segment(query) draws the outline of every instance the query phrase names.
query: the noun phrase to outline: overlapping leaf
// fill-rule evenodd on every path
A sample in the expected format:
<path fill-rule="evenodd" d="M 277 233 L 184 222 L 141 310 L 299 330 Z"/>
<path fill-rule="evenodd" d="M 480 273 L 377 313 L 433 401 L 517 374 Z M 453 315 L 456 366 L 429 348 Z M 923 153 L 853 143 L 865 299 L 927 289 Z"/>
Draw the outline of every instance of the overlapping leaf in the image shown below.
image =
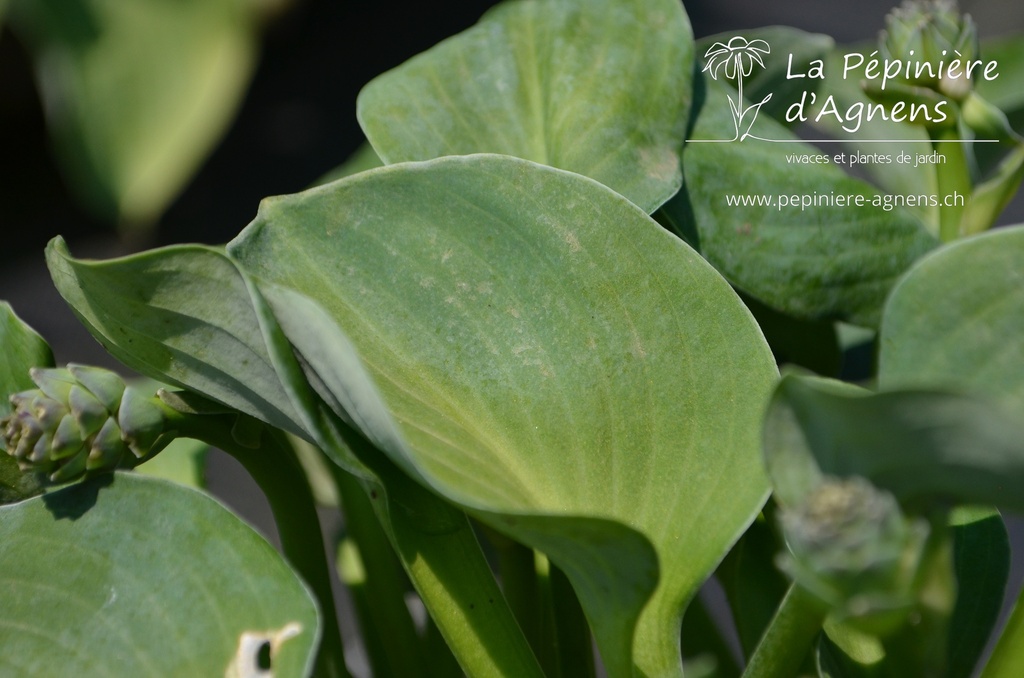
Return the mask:
<path fill-rule="evenodd" d="M 303 435 L 304 431 L 271 363 L 244 278 L 222 252 L 205 246 L 176 246 L 100 263 L 72 259 L 63 240 L 57 238 L 47 247 L 47 260 L 55 286 L 85 326 L 117 359 L 151 378 L 187 388 L 284 429 Z"/>
<path fill-rule="evenodd" d="M 0 508 L 0 570 L 3 574 L 4 605 L 0 609 L 0 673 L 7 675 L 66 675 L 87 676 L 256 675 L 256 669 L 269 663 L 275 677 L 309 676 L 318 635 L 317 609 L 307 590 L 274 548 L 231 513 L 206 495 L 170 483 L 131 474 L 115 474 L 76 485 L 52 494 Z"/>
<path fill-rule="evenodd" d="M 707 79 L 708 91 L 705 105 L 699 115 L 691 138 L 705 142 L 688 143 L 684 155 L 686 189 L 663 208 L 682 231 L 696 232 L 701 252 L 732 284 L 773 308 L 801 318 L 838 318 L 865 325 L 876 326 L 886 295 L 899 275 L 937 243 L 917 219 L 904 210 L 892 207 L 891 199 L 861 181 L 849 177 L 828 158 L 828 164 L 805 164 L 787 159 L 787 155 L 832 155 L 799 142 L 790 132 L 764 115 L 759 115 L 751 131 L 759 138 L 784 142 L 778 143 L 752 138 L 739 142 L 714 143 L 735 136 L 724 85 Z M 784 197 L 791 204 L 779 206 Z"/>
<path fill-rule="evenodd" d="M 272 424 L 297 432 L 323 446 L 336 462 L 368 483 L 367 491 L 375 496 L 383 526 L 395 543 L 421 596 L 468 672 L 501 673 L 527 676 L 536 663 L 518 632 L 484 560 L 465 515 L 410 482 L 383 463 L 370 470 L 345 445 L 317 409 L 319 400 L 305 381 L 288 344 L 267 314 L 262 298 L 249 287 L 247 279 L 220 250 L 198 246 L 170 247 L 103 263 L 72 259 L 59 239 L 47 250 L 53 281 L 85 325 L 115 356 L 147 375 L 192 390 Z M 466 619 L 476 600 L 494 600 L 482 621 Z M 296 412 L 293 399 L 307 408 Z M 454 568 L 463 575 L 452 580 Z"/>
<path fill-rule="evenodd" d="M 621 536 L 609 527 L 619 522 L 654 543 L 663 577 L 641 620 L 633 657 L 643 671 L 678 671 L 677 623 L 684 604 L 760 507 L 765 488 L 756 451 L 761 400 L 775 375 L 771 357 L 758 329 L 726 283 L 693 252 L 620 196 L 583 177 L 503 156 L 471 156 L 383 168 L 299 195 L 266 200 L 256 221 L 228 248 L 261 283 L 285 331 L 325 390 L 407 472 L 526 542 L 549 551 L 578 587 L 598 595 L 580 597 L 595 628 L 614 623 L 594 613 L 616 608 L 616 590 L 601 591 L 623 560 L 608 557 Z M 594 628 L 613 672 L 629 670 L 619 627 L 612 636 Z M 647 560 L 617 575 L 634 579 Z"/>
<path fill-rule="evenodd" d="M 372 81 L 359 96 L 358 117 L 373 147 L 387 163 L 475 153 L 502 153 L 577 172 L 598 180 L 651 212 L 675 193 L 681 184 L 679 157 L 690 100 L 693 43 L 689 22 L 678 0 L 526 0 L 499 5 L 473 27 Z"/>

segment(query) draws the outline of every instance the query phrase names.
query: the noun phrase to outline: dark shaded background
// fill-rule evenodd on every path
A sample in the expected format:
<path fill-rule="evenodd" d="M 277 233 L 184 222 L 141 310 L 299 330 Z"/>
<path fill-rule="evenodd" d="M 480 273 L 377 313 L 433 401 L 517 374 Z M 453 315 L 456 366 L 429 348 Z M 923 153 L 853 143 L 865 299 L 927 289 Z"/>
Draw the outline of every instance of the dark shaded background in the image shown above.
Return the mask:
<path fill-rule="evenodd" d="M 261 197 L 299 191 L 344 160 L 363 140 L 355 116 L 355 99 L 360 88 L 373 77 L 470 25 L 494 2 L 462 0 L 448 2 L 340 0 L 299 0 L 265 32 L 261 62 L 236 122 L 191 183 L 161 219 L 151 239 L 130 244 L 118 241 L 112 228 L 91 218 L 71 197 L 49 151 L 39 100 L 25 51 L 9 31 L 0 33 L 0 295 L 54 346 L 58 363 L 70 361 L 114 366 L 110 358 L 80 326 L 52 287 L 43 262 L 43 247 L 52 236 L 63 234 L 75 256 L 109 257 L 143 247 L 180 242 L 222 243 L 230 239 L 254 217 Z M 696 36 L 781 23 L 832 35 L 839 43 L 874 39 L 892 3 L 888 0 L 813 1 L 705 0 L 685 2 Z M 272 520 L 259 491 L 229 456 L 214 455 L 210 464 L 210 489 L 273 538 Z M 1024 31 L 1024 2 L 977 0 L 960 4 L 975 17 L 983 36 Z M 1024 572 L 1023 558 L 1015 553 L 1010 586 L 1014 598 Z M 1002 223 L 1024 221 L 1020 197 Z M 338 517 L 327 515 L 326 530 L 337 530 Z M 1024 534 L 1020 521 L 1008 521 L 1012 532 Z"/>

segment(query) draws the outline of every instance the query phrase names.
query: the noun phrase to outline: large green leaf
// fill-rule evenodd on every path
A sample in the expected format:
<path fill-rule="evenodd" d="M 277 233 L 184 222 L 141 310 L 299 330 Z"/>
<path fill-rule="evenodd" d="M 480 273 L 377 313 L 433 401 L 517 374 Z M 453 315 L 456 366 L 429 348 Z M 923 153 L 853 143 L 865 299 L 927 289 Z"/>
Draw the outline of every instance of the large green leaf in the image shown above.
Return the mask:
<path fill-rule="evenodd" d="M 629 672 L 634 623 L 657 581 L 657 557 L 646 538 L 624 525 L 600 518 L 561 516 L 554 531 L 548 516 L 497 513 L 476 509 L 477 516 L 494 524 L 507 525 L 517 537 L 559 559 L 581 592 L 611 672 Z M 270 285 L 265 288 L 274 305 L 274 313 L 290 337 L 310 379 L 338 413 L 349 416 L 378 449 L 389 451 L 406 470 L 429 484 L 411 461 L 417 451 L 409 448 L 348 337 L 343 334 L 327 313 L 311 299 L 291 290 Z M 410 507 L 420 504 L 418 531 L 440 532 L 430 524 L 444 521 L 446 533 L 469 528 L 450 514 L 452 510 L 424 502 L 426 492 L 394 468 L 371 461 L 379 479 L 371 482 L 371 498 L 381 494 L 388 500 L 374 503 L 384 525 L 399 539 L 405 536 L 405 549 L 423 539 L 395 518 L 394 509 L 380 510 L 392 501 L 410 513 Z M 429 594 L 440 585 L 451 592 L 456 581 L 461 585 L 470 579 L 466 561 L 460 553 L 457 564 L 458 576 L 451 582 L 453 561 L 440 552 L 439 563 L 447 567 L 432 567 L 419 585 L 420 595 Z M 329 424 L 311 427 L 321 431 L 323 447 L 331 453 L 337 450 L 330 437 Z M 508 640 L 477 632 L 482 641 L 500 644 L 507 654 Z M 460 592 L 456 599 L 471 602 L 472 598 Z M 424 560 L 417 552 L 411 562 Z M 571 540 L 564 539 L 565 531 L 574 535 Z M 340 464 L 352 463 L 342 457 Z"/>
<path fill-rule="evenodd" d="M 693 44 L 689 22 L 678 0 L 524 0 L 504 3 L 487 14 L 479 24 L 372 81 L 361 93 L 357 104 L 360 122 L 375 150 L 388 163 L 485 152 L 507 154 L 566 169 L 597 179 L 651 212 L 680 189 L 679 157 L 690 100 Z"/>
<path fill-rule="evenodd" d="M 115 357 L 134 369 L 154 379 L 190 389 L 281 428 L 303 435 L 304 431 L 270 360 L 244 278 L 220 250 L 202 246 L 177 246 L 104 262 L 95 262 L 72 259 L 63 240 L 56 237 L 47 248 L 47 261 L 56 287 L 85 326 Z"/>
<path fill-rule="evenodd" d="M 179 385 L 318 442 L 340 466 L 362 478 L 386 529 L 427 606 L 469 673 L 502 673 L 527 676 L 536 663 L 524 642 L 515 643 L 516 629 L 465 516 L 380 462 L 371 470 L 338 439 L 332 422 L 311 414 L 317 399 L 297 367 L 289 345 L 267 316 L 261 297 L 250 288 L 247 279 L 220 250 L 198 246 L 170 247 L 104 263 L 71 259 L 62 241 L 56 239 L 47 250 L 54 282 L 89 330 L 119 359 L 154 378 Z M 466 619 L 474 600 L 493 600 L 482 621 Z M 300 412 L 292 408 L 293 399 L 304 406 Z M 396 493 L 401 504 L 393 505 Z"/>
<path fill-rule="evenodd" d="M 154 220 L 183 187 L 231 121 L 256 63 L 256 29 L 250 0 L 133 0 L 13 0 L 10 21 L 32 51 L 51 133 L 61 160 L 75 188 L 96 210 L 113 221 L 138 224 Z"/>
<path fill-rule="evenodd" d="M 54 363 L 50 347 L 36 332 L 19 318 L 7 302 L 0 302 L 0 354 L 3 358 L 0 362 L 0 418 L 11 414 L 11 405 L 7 396 L 20 391 L 37 388 L 29 375 L 29 370 L 34 367 L 52 367 Z M 33 476 L 22 473 L 13 457 L 5 453 L 3 440 L 0 438 L 0 504 L 16 501 L 39 493 L 41 489 L 38 479 Z"/>
<path fill-rule="evenodd" d="M 26 676 L 59 675 L 92 676 L 191 676 L 257 675 L 255 668 L 269 663 L 276 677 L 309 675 L 318 635 L 318 613 L 308 591 L 273 547 L 218 503 L 199 492 L 159 480 L 119 472 L 0 509 L 0 569 L 4 604 L 0 609 L 0 674 Z"/>
<path fill-rule="evenodd" d="M 291 303 L 295 303 L 303 330 L 293 334 L 299 338 L 318 336 L 323 340 L 314 349 L 343 355 L 340 361 L 328 361 L 329 369 L 320 375 L 309 369 L 305 375 L 298 359 L 316 360 L 305 341 L 295 346 L 287 340 L 263 295 L 254 289 L 252 299 L 282 384 L 297 407 L 312 438 L 341 467 L 354 475 L 365 491 L 382 526 L 433 619 L 462 669 L 469 675 L 512 675 L 528 677 L 541 675 L 540 667 L 501 593 L 465 514 L 412 481 L 371 443 L 382 444 L 381 440 L 368 441 L 350 428 L 354 419 L 362 429 L 387 430 L 386 420 L 383 427 L 365 426 L 365 417 L 375 414 L 356 407 L 328 409 L 335 400 L 328 387 L 337 370 L 348 370 L 357 381 L 364 378 L 365 372 L 347 349 L 350 343 L 322 312 L 302 317 L 309 300 L 294 293 L 276 308 L 287 322 Z"/>
<path fill-rule="evenodd" d="M 758 137 L 786 142 L 772 143 L 753 138 L 729 143 L 736 132 L 730 113 L 726 86 L 709 79 L 707 95 L 691 137 L 705 142 L 688 143 L 684 155 L 685 189 L 663 209 L 681 231 L 696 231 L 701 252 L 732 284 L 775 309 L 804 319 L 837 318 L 868 326 L 878 323 L 882 304 L 893 282 L 914 260 L 937 244 L 916 218 L 900 208 L 892 209 L 890 198 L 838 169 L 829 157 L 828 164 L 804 164 L 787 159 L 787 155 L 832 155 L 797 141 L 789 131 L 765 115 L 758 115 L 751 132 Z M 848 204 L 833 206 L 829 203 L 801 206 L 798 201 L 827 198 L 840 195 Z M 730 200 L 752 199 L 751 204 L 729 204 Z M 780 207 L 782 197 L 799 204 Z M 862 207 L 852 203 L 863 199 Z"/>
<path fill-rule="evenodd" d="M 885 308 L 880 338 L 879 383 L 882 388 L 940 386 L 966 389 L 995 397 L 1019 414 L 1024 412 L 1024 344 L 1020 341 L 1024 328 L 1024 225 L 991 232 L 946 246 L 919 262 L 895 288 Z"/>
<path fill-rule="evenodd" d="M 770 352 L 752 319 L 729 287 L 699 256 L 622 197 L 587 178 L 509 157 L 478 154 L 373 170 L 296 196 L 267 199 L 255 221 L 228 249 L 256 277 L 315 384 L 405 471 L 512 536 L 549 554 L 574 583 L 613 674 L 628 674 L 632 661 L 650 675 L 679 672 L 678 624 L 687 601 L 758 511 L 766 493 L 756 444 L 762 401 L 776 374 Z M 654 545 L 662 572 L 657 591 L 642 613 L 631 658 L 628 620 L 619 618 L 652 575 L 648 557 L 635 561 L 618 553 L 620 545 L 641 554 L 645 539 Z"/>

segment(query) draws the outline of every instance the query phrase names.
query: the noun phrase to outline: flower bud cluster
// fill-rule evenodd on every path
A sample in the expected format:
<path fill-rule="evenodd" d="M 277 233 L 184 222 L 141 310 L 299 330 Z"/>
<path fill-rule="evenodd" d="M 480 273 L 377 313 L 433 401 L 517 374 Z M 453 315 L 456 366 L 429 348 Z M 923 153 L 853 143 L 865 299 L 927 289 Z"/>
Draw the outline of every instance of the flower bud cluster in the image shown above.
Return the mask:
<path fill-rule="evenodd" d="M 913 604 L 916 595 L 915 584 L 929 530 L 927 522 L 904 517 L 893 495 L 858 477 L 841 479 L 827 477 L 800 505 L 784 509 L 779 518 L 790 551 L 780 564 L 797 582 L 824 601 L 843 618 L 871 627 L 874 633 L 896 620 Z"/>
<path fill-rule="evenodd" d="M 0 420 L 0 430 L 7 452 L 17 460 L 22 470 L 46 474 L 52 482 L 67 482 L 89 472 L 131 467 L 153 450 L 165 427 L 165 418 L 160 406 L 124 382 L 119 376 L 108 370 L 71 364 L 66 368 L 35 368 L 29 372 L 38 388 L 10 395 L 13 412 Z"/>
<path fill-rule="evenodd" d="M 954 0 L 909 0 L 891 12 L 886 21 L 886 28 L 880 36 L 880 48 L 886 60 L 896 63 L 903 61 L 907 64 L 905 71 L 898 74 L 907 84 L 929 88 L 957 100 L 962 99 L 973 87 L 973 70 L 982 64 L 976 58 L 980 50 L 976 26 L 969 15 L 961 15 Z M 992 62 L 985 68 L 985 76 L 989 78 L 996 63 Z"/>

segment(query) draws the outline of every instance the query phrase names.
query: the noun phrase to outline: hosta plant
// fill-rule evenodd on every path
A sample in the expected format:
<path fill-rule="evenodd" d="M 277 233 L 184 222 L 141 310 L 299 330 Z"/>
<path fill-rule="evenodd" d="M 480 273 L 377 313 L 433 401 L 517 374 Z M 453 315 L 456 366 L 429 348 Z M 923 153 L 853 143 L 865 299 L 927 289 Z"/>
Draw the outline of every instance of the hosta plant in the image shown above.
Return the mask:
<path fill-rule="evenodd" d="M 811 69 L 849 51 L 826 38 L 779 27 L 746 33 L 759 60 L 720 69 L 701 63 L 735 42 L 727 35 L 696 41 L 678 0 L 521 0 L 498 5 L 474 26 L 369 83 L 356 110 L 370 145 L 331 180 L 300 194 L 264 199 L 254 220 L 224 247 L 178 245 L 107 261 L 77 260 L 59 237 L 45 251 L 54 284 L 85 326 L 125 367 L 165 385 L 146 391 L 96 367 L 54 368 L 47 344 L 4 306 L 1 325 L 4 455 L 0 456 L 3 671 L 29 675 L 348 675 L 315 503 L 336 500 L 346 520 L 337 548 L 337 573 L 351 593 L 373 675 L 630 676 L 970 676 L 994 628 L 1008 574 L 1009 547 L 999 511 L 1024 509 L 1024 356 L 1020 347 L 1024 226 L 987 232 L 1021 180 L 1022 143 L 1011 125 L 1024 100 L 1009 84 L 957 85 L 949 107 L 957 133 L 891 120 L 876 126 L 894 145 L 919 144 L 923 154 L 960 144 L 947 165 L 919 164 L 911 180 L 960 192 L 962 210 L 892 208 L 907 169 L 859 180 L 834 163 L 824 168 L 792 161 L 816 152 L 785 127 L 792 61 Z M 174 439 L 195 439 L 238 457 L 267 495 L 282 539 L 282 556 L 204 492 L 142 474 Z M 896 11 L 882 40 L 971 40 L 973 24 L 942 3 Z M 1021 620 L 1014 614 L 984 668 L 985 676 L 1019 676 Z M 698 591 L 714 575 L 726 593 L 732 627 L 713 622 Z M 781 196 L 840 194 L 862 197 L 856 204 L 782 209 Z M 952 97 L 943 83 L 914 82 L 915 97 Z M 975 157 L 973 135 L 998 142 L 1002 155 Z M 878 367 L 840 368 L 867 345 Z M 880 94 L 869 87 L 830 95 L 868 102 Z M 726 195 L 777 196 L 776 204 L 728 201 Z M 838 137 L 853 154 L 859 139 Z"/>

